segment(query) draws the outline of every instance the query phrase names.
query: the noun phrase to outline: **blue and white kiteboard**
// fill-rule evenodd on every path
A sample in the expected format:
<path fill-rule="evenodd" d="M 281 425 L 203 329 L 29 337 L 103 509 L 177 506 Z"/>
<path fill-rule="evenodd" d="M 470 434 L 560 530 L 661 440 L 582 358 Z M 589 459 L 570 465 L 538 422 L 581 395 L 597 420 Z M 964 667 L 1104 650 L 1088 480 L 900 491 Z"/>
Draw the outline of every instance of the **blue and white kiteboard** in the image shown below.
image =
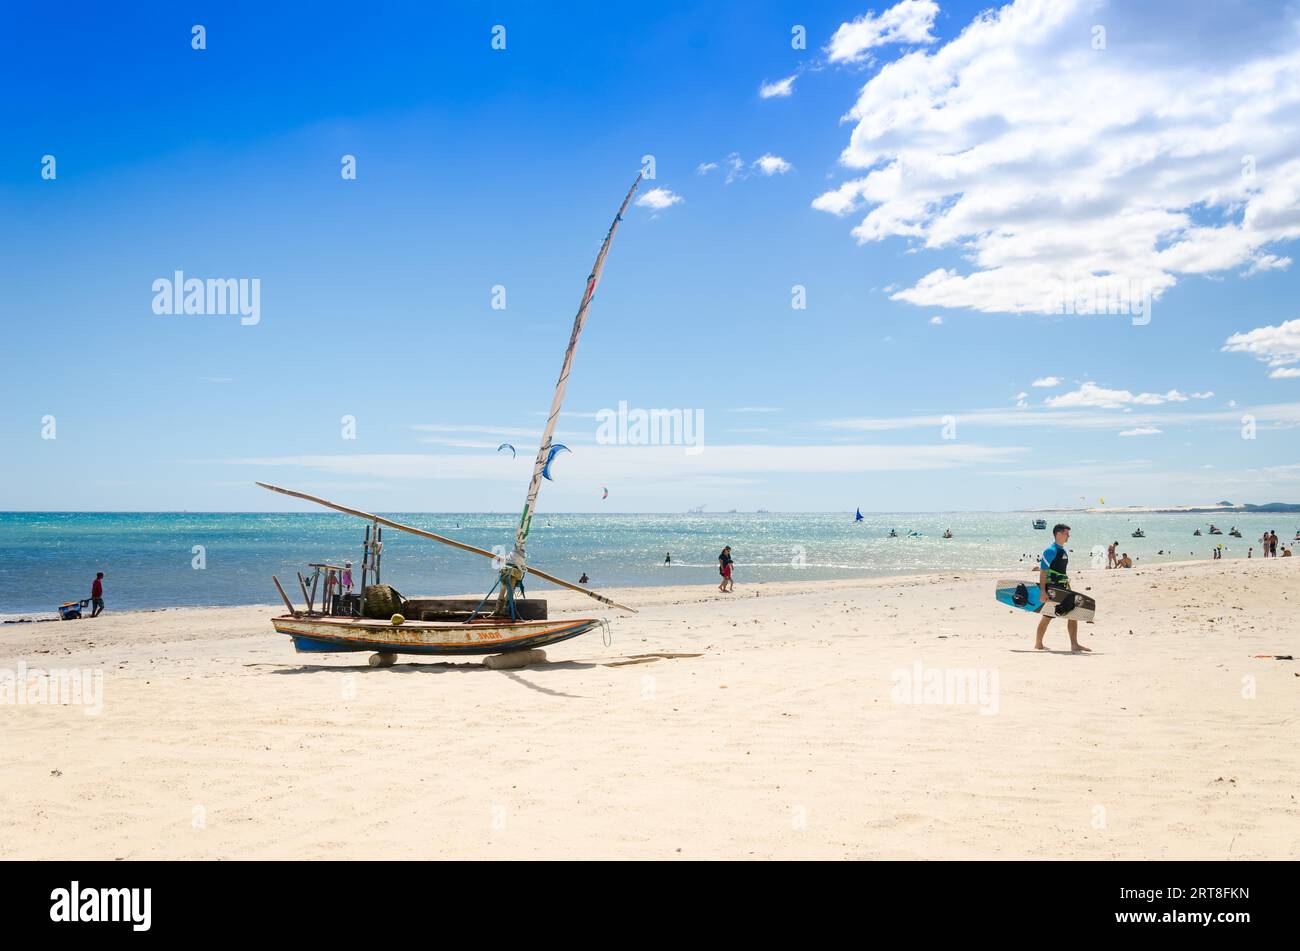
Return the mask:
<path fill-rule="evenodd" d="M 1081 621 L 1094 620 L 1096 605 L 1095 600 L 1087 595 L 1054 585 L 1048 585 L 1048 601 L 1044 603 L 1041 590 L 1036 581 L 1023 582 L 1012 580 L 998 580 L 996 584 L 996 600 L 1009 606 L 1029 612 Z"/>

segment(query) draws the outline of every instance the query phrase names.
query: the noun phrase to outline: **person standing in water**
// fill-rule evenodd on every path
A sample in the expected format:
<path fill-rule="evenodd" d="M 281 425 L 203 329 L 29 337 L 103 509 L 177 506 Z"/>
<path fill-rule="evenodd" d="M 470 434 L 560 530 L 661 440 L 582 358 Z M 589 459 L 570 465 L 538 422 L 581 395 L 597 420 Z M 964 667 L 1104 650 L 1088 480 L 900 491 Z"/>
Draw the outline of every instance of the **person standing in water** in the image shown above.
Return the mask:
<path fill-rule="evenodd" d="M 671 552 L 667 553 L 665 558 L 664 565 L 671 565 Z"/>
<path fill-rule="evenodd" d="M 719 557 L 719 570 L 723 580 L 718 589 L 723 592 L 728 592 L 734 590 L 734 583 L 732 578 L 733 562 L 730 545 L 724 547 Z"/>
<path fill-rule="evenodd" d="M 1039 584 L 1041 601 L 1045 606 L 1049 601 L 1048 586 L 1069 589 L 1068 568 L 1068 552 L 1065 546 L 1070 537 L 1070 526 L 1063 524 L 1056 524 L 1053 529 L 1054 542 L 1044 552 L 1040 561 Z M 1067 618 L 1067 626 L 1072 652 L 1090 651 L 1090 649 L 1079 644 L 1077 637 L 1078 624 L 1077 620 Z M 1045 615 L 1040 620 L 1036 633 L 1035 650 L 1044 650 L 1044 636 L 1053 616 Z"/>
<path fill-rule="evenodd" d="M 92 584 L 91 598 L 92 602 L 92 611 L 91 618 L 97 617 L 104 611 L 103 588 L 102 580 L 104 577 L 104 572 L 98 572 Z"/>

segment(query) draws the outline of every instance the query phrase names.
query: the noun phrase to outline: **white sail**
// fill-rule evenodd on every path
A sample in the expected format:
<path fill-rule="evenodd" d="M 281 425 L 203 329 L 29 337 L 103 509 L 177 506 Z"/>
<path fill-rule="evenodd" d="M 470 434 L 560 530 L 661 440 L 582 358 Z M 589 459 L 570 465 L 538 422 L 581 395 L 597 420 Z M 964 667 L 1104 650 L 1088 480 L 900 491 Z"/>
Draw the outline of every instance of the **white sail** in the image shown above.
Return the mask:
<path fill-rule="evenodd" d="M 642 177 L 638 174 L 613 221 L 597 255 L 575 318 L 551 405 L 542 436 L 520 521 L 517 530 L 513 550 L 507 560 L 507 565 L 522 569 L 526 567 L 525 543 L 529 532 L 544 472 L 552 446 L 552 439 L 565 394 L 578 342 L 585 324 L 588 311 L 601 275 L 606 257 L 617 229 Z"/>

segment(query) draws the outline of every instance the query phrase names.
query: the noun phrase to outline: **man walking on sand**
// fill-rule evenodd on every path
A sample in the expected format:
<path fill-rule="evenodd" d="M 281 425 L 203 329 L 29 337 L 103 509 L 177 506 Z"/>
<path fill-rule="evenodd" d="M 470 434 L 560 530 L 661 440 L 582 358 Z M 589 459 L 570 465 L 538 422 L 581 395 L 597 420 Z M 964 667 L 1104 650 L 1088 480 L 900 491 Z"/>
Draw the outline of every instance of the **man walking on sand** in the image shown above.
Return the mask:
<path fill-rule="evenodd" d="M 104 572 L 98 572 L 95 579 L 92 584 L 91 598 L 92 600 L 92 611 L 91 618 L 97 617 L 104 611 L 103 590 L 102 580 L 104 577 Z"/>
<path fill-rule="evenodd" d="M 1040 562 L 1040 574 L 1039 583 L 1041 600 L 1044 605 L 1049 603 L 1048 586 L 1069 588 L 1068 570 L 1068 552 L 1065 546 L 1069 539 L 1070 527 L 1064 524 L 1056 524 L 1053 529 L 1054 542 L 1044 552 Z M 1072 652 L 1086 652 L 1091 650 L 1079 644 L 1077 637 L 1078 622 L 1073 619 L 1067 619 L 1067 626 Z M 1036 631 L 1035 650 L 1044 650 L 1044 636 L 1053 616 L 1046 615 L 1041 618 Z"/>
<path fill-rule="evenodd" d="M 732 578 L 733 562 L 730 545 L 724 547 L 719 557 L 719 569 L 722 581 L 718 589 L 723 592 L 733 591 L 734 583 Z"/>

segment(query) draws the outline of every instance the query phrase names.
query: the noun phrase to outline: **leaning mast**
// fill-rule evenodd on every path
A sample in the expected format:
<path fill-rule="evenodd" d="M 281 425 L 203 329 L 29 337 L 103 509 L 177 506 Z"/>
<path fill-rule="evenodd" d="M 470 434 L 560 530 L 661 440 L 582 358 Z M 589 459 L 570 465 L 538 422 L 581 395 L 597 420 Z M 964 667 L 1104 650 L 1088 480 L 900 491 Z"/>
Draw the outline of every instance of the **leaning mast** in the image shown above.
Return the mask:
<path fill-rule="evenodd" d="M 506 576 L 512 569 L 521 570 L 526 568 L 525 546 L 544 473 L 552 447 L 552 439 L 565 394 L 578 342 L 584 327 L 589 309 L 602 273 L 606 257 L 619 224 L 642 178 L 640 172 L 624 199 L 606 235 L 597 255 L 575 318 L 548 416 L 543 432 L 516 535 L 513 549 L 502 571 L 502 584 L 512 589 L 522 573 L 509 581 Z"/>

